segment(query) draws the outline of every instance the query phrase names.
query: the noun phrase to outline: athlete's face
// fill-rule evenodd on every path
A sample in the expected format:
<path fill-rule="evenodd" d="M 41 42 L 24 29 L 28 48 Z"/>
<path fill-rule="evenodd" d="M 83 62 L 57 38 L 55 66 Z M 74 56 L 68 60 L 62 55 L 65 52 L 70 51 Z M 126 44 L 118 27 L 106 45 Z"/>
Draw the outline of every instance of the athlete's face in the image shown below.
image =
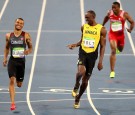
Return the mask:
<path fill-rule="evenodd" d="M 20 30 L 22 29 L 24 25 L 24 21 L 19 19 L 18 18 L 15 22 L 15 29 L 19 31 Z"/>
<path fill-rule="evenodd" d="M 92 14 L 88 12 L 85 14 L 85 19 L 88 24 L 92 25 L 94 20 L 94 18 Z"/>
<path fill-rule="evenodd" d="M 113 9 L 114 14 L 117 14 L 115 15 L 119 14 L 120 9 L 118 5 L 113 4 L 112 7 L 112 11 Z"/>

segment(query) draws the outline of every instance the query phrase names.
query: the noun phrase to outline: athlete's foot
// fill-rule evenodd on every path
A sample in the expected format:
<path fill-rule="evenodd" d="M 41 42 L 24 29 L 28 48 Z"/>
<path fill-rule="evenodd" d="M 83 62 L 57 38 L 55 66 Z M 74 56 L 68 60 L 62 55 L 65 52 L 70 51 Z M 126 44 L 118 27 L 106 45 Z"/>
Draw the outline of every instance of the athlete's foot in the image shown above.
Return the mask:
<path fill-rule="evenodd" d="M 120 52 L 118 48 L 116 50 L 116 54 L 120 54 Z"/>
<path fill-rule="evenodd" d="M 74 108 L 76 109 L 80 108 L 80 99 L 78 99 L 78 94 L 75 98 Z"/>
<path fill-rule="evenodd" d="M 11 111 L 16 109 L 16 105 L 13 103 L 12 102 L 10 109 Z"/>
<path fill-rule="evenodd" d="M 115 72 L 113 70 L 110 74 L 110 78 L 114 78 L 115 76 Z"/>
<path fill-rule="evenodd" d="M 72 96 L 75 97 L 76 97 L 78 93 L 78 89 L 73 89 L 72 92 Z"/>

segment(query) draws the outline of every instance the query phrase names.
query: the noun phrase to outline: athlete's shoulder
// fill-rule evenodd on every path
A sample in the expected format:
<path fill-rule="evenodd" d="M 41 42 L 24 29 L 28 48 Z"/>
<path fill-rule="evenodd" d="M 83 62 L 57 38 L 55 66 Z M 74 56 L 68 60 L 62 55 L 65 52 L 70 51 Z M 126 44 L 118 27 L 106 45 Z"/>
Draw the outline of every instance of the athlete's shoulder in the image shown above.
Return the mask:
<path fill-rule="evenodd" d="M 128 17 L 129 15 L 130 14 L 126 11 L 123 11 L 123 15 L 124 17 Z"/>
<path fill-rule="evenodd" d="M 113 12 L 111 8 L 110 10 L 107 11 L 107 15 L 109 18 L 112 14 L 113 16 Z"/>
<path fill-rule="evenodd" d="M 7 38 L 5 39 L 9 39 L 12 33 L 13 32 L 8 32 L 10 33 L 6 33 L 5 37 Z"/>
<path fill-rule="evenodd" d="M 96 27 L 100 28 L 100 29 L 104 26 L 102 24 L 98 23 L 97 23 Z"/>
<path fill-rule="evenodd" d="M 89 26 L 88 22 L 87 24 L 86 22 L 84 25 L 83 23 L 83 28 L 85 26 Z"/>
<path fill-rule="evenodd" d="M 25 33 L 25 38 L 28 39 L 26 38 L 31 38 L 30 35 L 30 33 L 26 32 Z"/>

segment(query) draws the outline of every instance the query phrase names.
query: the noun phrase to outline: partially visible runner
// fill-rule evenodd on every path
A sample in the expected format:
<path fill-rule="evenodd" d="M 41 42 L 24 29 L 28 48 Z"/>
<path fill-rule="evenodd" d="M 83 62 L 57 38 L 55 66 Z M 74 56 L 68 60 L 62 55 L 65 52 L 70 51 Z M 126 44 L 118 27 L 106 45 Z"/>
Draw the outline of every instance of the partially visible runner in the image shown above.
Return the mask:
<path fill-rule="evenodd" d="M 85 16 L 86 21 L 88 22 L 81 27 L 82 34 L 81 38 L 79 42 L 75 44 L 72 44 L 68 45 L 69 50 L 70 49 L 74 49 L 74 48 L 79 46 L 80 47 L 79 50 L 78 67 L 78 69 L 76 75 L 76 82 L 73 90 L 72 91 L 72 96 L 76 98 L 75 99 L 74 108 L 79 108 L 80 106 L 79 102 L 81 97 L 85 91 L 87 87 L 89 78 L 91 77 L 93 69 L 95 65 L 95 63 L 98 57 L 98 46 L 100 46 L 98 67 L 97 65 L 99 71 L 100 70 L 104 67 L 103 66 L 102 63 L 104 55 L 106 43 L 106 32 L 107 34 L 105 27 L 104 27 L 100 24 L 99 24 L 95 21 L 96 15 L 94 11 L 92 10 L 89 11 L 88 10 Z M 81 86 L 80 84 L 81 78 L 82 80 Z M 79 90 L 79 94 L 78 95 L 78 90 Z M 79 89 L 80 88 L 80 91 Z"/>
<path fill-rule="evenodd" d="M 31 38 L 29 33 L 22 31 L 23 25 L 24 27 L 24 20 L 21 18 L 17 18 L 15 21 L 14 31 L 6 34 L 6 42 L 4 52 L 3 66 L 6 66 L 8 62 L 8 64 L 8 68 L 9 82 L 9 88 L 11 104 L 10 110 L 14 110 L 16 109 L 15 100 L 15 80 L 18 87 L 21 87 L 24 79 L 25 67 L 25 55 L 27 55 L 31 53 L 32 51 L 32 43 Z M 9 62 L 8 59 L 8 55 L 10 51 L 10 55 Z"/>
<path fill-rule="evenodd" d="M 109 11 L 105 17 L 103 21 L 103 26 L 105 25 L 108 20 L 110 20 L 110 29 L 108 37 L 109 35 L 110 49 L 111 47 L 110 61 L 110 78 L 114 78 L 115 76 L 115 71 L 114 67 L 115 69 L 116 57 L 116 53 L 122 52 L 124 47 L 125 41 L 124 29 L 124 25 L 126 20 L 130 23 L 130 27 L 125 29 L 127 29 L 128 33 L 129 32 L 130 34 L 134 27 L 134 21 L 130 15 L 126 12 L 122 10 L 120 10 L 120 3 L 118 2 L 113 2 L 112 7 L 111 11 L 110 9 Z"/>

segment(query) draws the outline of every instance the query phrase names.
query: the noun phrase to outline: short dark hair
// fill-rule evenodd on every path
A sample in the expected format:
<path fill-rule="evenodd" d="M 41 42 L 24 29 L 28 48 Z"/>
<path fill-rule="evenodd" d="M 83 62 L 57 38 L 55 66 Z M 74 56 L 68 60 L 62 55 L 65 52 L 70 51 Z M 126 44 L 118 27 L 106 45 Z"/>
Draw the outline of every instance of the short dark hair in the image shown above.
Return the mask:
<path fill-rule="evenodd" d="M 18 19 L 24 21 L 24 19 L 22 18 L 17 18 L 15 21 Z"/>
<path fill-rule="evenodd" d="M 118 5 L 119 9 L 120 7 L 120 3 L 118 2 L 113 2 L 114 5 Z"/>
<path fill-rule="evenodd" d="M 93 15 L 93 18 L 96 18 L 96 13 L 92 10 L 87 11 Z"/>

